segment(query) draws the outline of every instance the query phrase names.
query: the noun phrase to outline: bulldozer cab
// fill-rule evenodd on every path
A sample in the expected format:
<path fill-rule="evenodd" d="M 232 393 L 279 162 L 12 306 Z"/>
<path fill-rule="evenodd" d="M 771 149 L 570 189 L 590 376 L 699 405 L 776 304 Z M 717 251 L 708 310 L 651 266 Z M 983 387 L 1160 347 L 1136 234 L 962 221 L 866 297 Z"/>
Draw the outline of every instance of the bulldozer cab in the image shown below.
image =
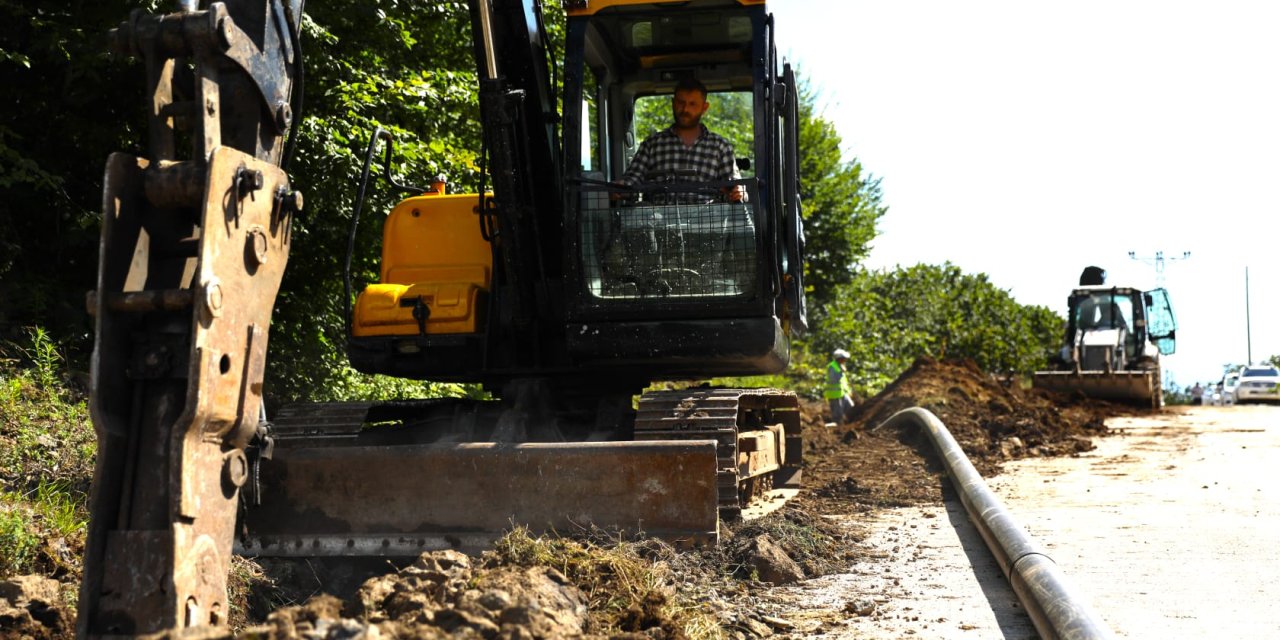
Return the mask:
<path fill-rule="evenodd" d="M 1068 345 L 1076 340 L 1077 333 L 1105 331 L 1118 331 L 1123 341 L 1126 358 L 1131 360 L 1142 355 L 1146 342 L 1153 344 L 1163 356 L 1174 353 L 1176 324 L 1167 290 L 1160 288 L 1145 292 L 1125 287 L 1097 287 L 1081 288 L 1074 291 L 1069 301 L 1070 319 L 1068 326 Z"/>
<path fill-rule="evenodd" d="M 1097 343 L 1105 337 L 1105 343 L 1122 346 L 1125 360 L 1132 360 L 1141 348 L 1141 334 L 1135 327 L 1135 310 L 1132 291 L 1125 289 L 1106 289 L 1094 290 L 1077 290 L 1070 303 L 1073 326 L 1071 341 L 1085 345 Z"/>
<path fill-rule="evenodd" d="M 1122 296 L 1109 292 L 1087 293 L 1080 301 L 1076 310 L 1076 322 L 1079 328 L 1085 329 L 1100 328 L 1127 328 L 1133 326 L 1133 307 L 1132 300 L 1127 296 Z"/>

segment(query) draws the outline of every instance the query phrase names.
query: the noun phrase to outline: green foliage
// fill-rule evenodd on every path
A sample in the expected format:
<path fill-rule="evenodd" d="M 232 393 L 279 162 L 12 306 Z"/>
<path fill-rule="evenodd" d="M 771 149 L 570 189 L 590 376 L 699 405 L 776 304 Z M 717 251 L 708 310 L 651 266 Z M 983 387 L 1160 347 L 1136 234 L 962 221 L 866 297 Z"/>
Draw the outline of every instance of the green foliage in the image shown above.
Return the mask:
<path fill-rule="evenodd" d="M 28 329 L 29 342 L 0 349 L 0 560 L 0 573 L 78 571 L 78 555 L 68 550 L 82 546 L 87 515 L 87 495 L 92 475 L 96 443 L 84 399 L 71 389 L 61 372 L 62 355 L 43 328 Z M 24 358 L 5 357 L 6 352 L 22 354 Z"/>
<path fill-rule="evenodd" d="M 38 356 L 25 368 L 18 367 L 16 359 L 0 359 L 0 487 L 18 491 L 30 491 L 44 483 L 66 480 L 77 492 L 86 493 L 90 481 L 96 444 L 85 401 L 64 383 L 57 369 L 61 356 L 42 329 L 32 329 L 31 344 L 11 349 Z"/>
<path fill-rule="evenodd" d="M 28 573 L 32 568 L 40 546 L 39 534 L 29 526 L 32 517 L 20 504 L 17 496 L 0 492 L 0 576 L 14 575 Z"/>
<path fill-rule="evenodd" d="M 35 490 L 24 494 L 0 491 L 0 576 L 38 572 L 49 574 L 78 573 L 80 565 L 79 554 L 70 550 L 83 547 L 87 522 L 87 496 L 62 482 L 42 482 Z"/>
<path fill-rule="evenodd" d="M 55 339 L 87 353 L 91 326 L 84 309 L 84 292 L 94 287 L 104 161 L 112 150 L 136 151 L 140 146 L 144 105 L 143 74 L 107 54 L 105 33 L 128 16 L 129 10 L 145 3 L 111 0 L 86 3 L 69 3 L 52 0 L 0 1 L 0 83 L 7 99 L 0 101 L 0 182 L 5 202 L 0 211 L 0 339 L 17 339 L 21 328 L 35 323 L 46 327 Z"/>
<path fill-rule="evenodd" d="M 21 352 L 26 355 L 32 364 L 36 378 L 40 385 L 45 388 L 51 387 L 55 384 L 63 358 L 57 347 L 47 332 L 41 327 L 28 328 L 30 347 L 17 347 Z"/>
<path fill-rule="evenodd" d="M 1057 350 L 1064 320 L 1046 307 L 1019 305 L 1007 292 L 992 285 L 985 274 L 968 275 L 948 263 L 941 266 L 921 265 L 889 271 L 857 271 L 848 284 L 837 287 L 834 301 L 816 311 L 817 320 L 822 330 L 814 340 L 816 353 L 829 353 L 838 346 L 851 352 L 851 378 L 861 394 L 878 392 L 920 356 L 973 359 L 983 371 L 1024 374 L 1047 366 L 1048 357 Z"/>

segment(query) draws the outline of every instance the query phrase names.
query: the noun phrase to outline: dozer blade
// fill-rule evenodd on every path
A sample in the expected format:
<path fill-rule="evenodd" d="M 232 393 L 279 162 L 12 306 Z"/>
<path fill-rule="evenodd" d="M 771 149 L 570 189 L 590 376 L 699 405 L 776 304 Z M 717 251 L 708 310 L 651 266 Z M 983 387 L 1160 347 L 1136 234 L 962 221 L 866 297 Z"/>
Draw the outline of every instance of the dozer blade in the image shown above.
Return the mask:
<path fill-rule="evenodd" d="M 1066 393 L 1079 393 L 1092 398 L 1124 401 L 1142 404 L 1155 403 L 1153 399 L 1158 392 L 1155 374 L 1150 371 L 1118 371 L 1114 372 L 1098 371 L 1046 371 L 1034 373 L 1033 387 Z"/>
<path fill-rule="evenodd" d="M 525 525 L 535 532 L 573 532 L 591 526 L 656 536 L 682 544 L 714 543 L 718 535 L 716 444 L 711 440 L 680 441 L 495 444 L 469 443 L 357 446 L 281 447 L 260 466 L 260 504 L 246 510 L 236 552 L 251 556 L 412 556 L 427 551 L 450 548 L 467 551 L 481 549 L 515 525 Z"/>

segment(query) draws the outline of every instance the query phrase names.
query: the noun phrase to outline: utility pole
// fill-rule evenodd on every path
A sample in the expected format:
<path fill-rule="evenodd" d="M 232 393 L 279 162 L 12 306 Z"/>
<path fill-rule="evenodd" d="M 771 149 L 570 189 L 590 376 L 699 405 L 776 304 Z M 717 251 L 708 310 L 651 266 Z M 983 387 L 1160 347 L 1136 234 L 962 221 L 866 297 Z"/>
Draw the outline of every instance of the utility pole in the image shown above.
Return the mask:
<path fill-rule="evenodd" d="M 1249 276 L 1248 267 L 1246 264 L 1245 269 L 1245 291 L 1246 313 L 1247 358 L 1246 365 L 1253 365 L 1251 351 L 1251 331 L 1249 283 Z"/>
<path fill-rule="evenodd" d="M 1163 251 L 1156 251 L 1153 257 L 1140 257 L 1133 251 L 1129 251 L 1128 256 L 1132 259 L 1138 260 L 1148 264 L 1154 265 L 1156 274 L 1155 282 L 1155 286 L 1160 287 L 1164 282 L 1164 272 L 1166 260 L 1170 261 L 1183 260 L 1191 257 L 1190 251 L 1184 251 L 1181 256 L 1166 258 Z"/>

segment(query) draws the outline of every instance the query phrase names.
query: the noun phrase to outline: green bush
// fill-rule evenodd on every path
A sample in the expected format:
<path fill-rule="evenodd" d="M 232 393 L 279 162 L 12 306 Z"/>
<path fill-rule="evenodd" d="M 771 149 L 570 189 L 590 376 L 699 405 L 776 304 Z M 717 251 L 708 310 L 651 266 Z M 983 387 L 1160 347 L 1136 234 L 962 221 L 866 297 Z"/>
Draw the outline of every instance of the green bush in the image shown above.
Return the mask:
<path fill-rule="evenodd" d="M 18 497 L 12 494 L 0 494 L 0 576 L 30 573 L 40 545 L 39 534 L 29 525 L 32 521 L 31 516 L 19 503 Z"/>
<path fill-rule="evenodd" d="M 40 572 L 78 572 L 78 554 L 66 550 L 82 548 L 87 520 L 87 494 L 93 471 L 96 443 L 84 397 L 66 380 L 61 351 L 44 330 L 37 328 L 28 330 L 28 342 L 0 348 L 0 574 Z M 66 544 L 50 545 L 44 542 L 57 540 Z"/>
<path fill-rule="evenodd" d="M 849 367 L 856 391 L 863 395 L 873 395 L 891 382 L 918 357 L 970 359 L 986 372 L 1024 374 L 1047 367 L 1048 357 L 1058 349 L 1064 320 L 1048 308 L 1018 304 L 1007 291 L 998 288 L 983 274 L 966 274 L 947 262 L 939 265 L 923 265 L 879 271 L 858 270 L 849 284 L 839 287 L 835 300 L 814 313 L 817 327 L 811 344 L 816 354 L 828 354 L 837 347 L 851 352 Z"/>

